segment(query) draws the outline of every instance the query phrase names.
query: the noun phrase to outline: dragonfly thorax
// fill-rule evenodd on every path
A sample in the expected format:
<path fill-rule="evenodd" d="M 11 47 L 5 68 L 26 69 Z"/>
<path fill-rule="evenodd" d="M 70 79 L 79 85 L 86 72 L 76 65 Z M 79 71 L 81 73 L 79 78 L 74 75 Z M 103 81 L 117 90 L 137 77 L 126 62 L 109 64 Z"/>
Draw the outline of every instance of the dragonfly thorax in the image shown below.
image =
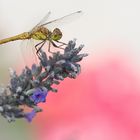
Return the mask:
<path fill-rule="evenodd" d="M 32 38 L 36 40 L 48 40 L 50 38 L 51 32 L 46 28 L 42 26 L 39 27 L 32 31 L 31 35 L 31 39 Z"/>
<path fill-rule="evenodd" d="M 55 28 L 52 32 L 46 28 L 42 26 L 39 27 L 33 31 L 32 30 L 31 37 L 32 38 L 36 40 L 52 40 L 57 41 L 61 39 L 62 37 L 62 32 L 59 30 L 61 29 Z"/>

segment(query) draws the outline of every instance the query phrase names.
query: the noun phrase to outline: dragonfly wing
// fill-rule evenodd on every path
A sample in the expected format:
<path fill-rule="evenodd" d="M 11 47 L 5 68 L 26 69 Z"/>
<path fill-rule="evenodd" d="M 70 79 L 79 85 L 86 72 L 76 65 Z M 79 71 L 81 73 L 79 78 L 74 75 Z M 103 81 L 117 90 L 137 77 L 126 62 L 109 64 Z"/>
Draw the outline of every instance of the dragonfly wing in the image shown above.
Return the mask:
<path fill-rule="evenodd" d="M 46 27 L 51 29 L 53 26 L 53 28 L 56 27 L 61 26 L 66 23 L 68 23 L 76 19 L 82 15 L 84 13 L 82 11 L 79 11 L 72 13 L 65 16 L 59 18 L 45 23 L 40 26 L 46 26 Z"/>
<path fill-rule="evenodd" d="M 24 64 L 25 65 L 30 66 L 34 63 L 38 64 L 36 63 L 38 63 L 36 53 L 34 40 L 32 39 L 28 40 L 25 40 L 21 42 L 20 49 Z"/>
<path fill-rule="evenodd" d="M 36 52 L 35 45 L 40 42 L 33 39 L 30 39 L 30 46 L 29 46 L 31 51 L 31 55 L 32 59 L 31 57 L 32 62 L 36 63 L 37 65 L 38 61 L 38 58 Z"/>
<path fill-rule="evenodd" d="M 34 25 L 34 27 L 31 31 L 31 32 L 39 26 L 46 22 L 48 19 L 51 13 L 50 10 L 41 20 L 35 27 Z"/>

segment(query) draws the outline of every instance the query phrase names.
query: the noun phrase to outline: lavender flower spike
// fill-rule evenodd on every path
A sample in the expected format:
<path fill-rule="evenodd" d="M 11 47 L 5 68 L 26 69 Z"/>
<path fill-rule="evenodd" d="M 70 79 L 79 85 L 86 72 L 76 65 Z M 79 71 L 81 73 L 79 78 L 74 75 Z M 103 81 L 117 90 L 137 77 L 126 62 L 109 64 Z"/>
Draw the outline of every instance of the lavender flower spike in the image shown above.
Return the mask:
<path fill-rule="evenodd" d="M 78 64 L 83 58 L 87 56 L 87 54 L 79 54 L 83 47 L 83 45 L 80 45 L 80 46 L 76 48 L 76 40 L 72 40 L 74 41 L 69 41 L 68 45 L 67 45 L 62 53 L 58 52 L 56 52 L 49 56 L 42 50 L 39 51 L 39 56 L 38 58 L 40 63 L 38 64 L 33 64 L 31 68 L 27 66 L 22 70 L 21 74 L 18 75 L 15 70 L 10 69 L 10 80 L 8 86 L 4 87 L 0 87 L 0 114 L 10 122 L 14 122 L 15 120 L 20 118 L 24 118 L 30 122 L 31 122 L 34 117 L 35 117 L 37 113 L 42 111 L 42 109 L 38 107 L 38 104 L 46 101 L 46 98 L 49 91 L 56 92 L 58 91 L 52 87 L 55 83 L 55 85 L 59 85 L 61 81 L 65 79 L 66 78 L 71 78 L 75 79 L 79 74 L 81 72 L 81 68 L 80 64 Z M 25 113 L 25 111 L 22 106 L 26 106 L 31 109 L 33 110 L 29 113 Z"/>

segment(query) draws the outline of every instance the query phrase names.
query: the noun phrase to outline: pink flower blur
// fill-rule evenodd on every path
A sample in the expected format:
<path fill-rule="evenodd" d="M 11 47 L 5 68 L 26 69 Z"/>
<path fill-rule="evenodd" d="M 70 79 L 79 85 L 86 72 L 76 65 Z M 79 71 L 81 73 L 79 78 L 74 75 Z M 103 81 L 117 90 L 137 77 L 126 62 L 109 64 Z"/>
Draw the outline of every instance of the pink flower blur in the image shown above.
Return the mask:
<path fill-rule="evenodd" d="M 123 60 L 115 58 L 116 59 L 107 59 L 99 65 L 95 66 L 95 64 L 90 63 L 89 65 L 81 64 L 83 66 L 82 72 L 76 80 L 66 79 L 57 87 L 59 92 L 57 94 L 53 93 L 49 93 L 46 104 L 41 105 L 44 111 L 38 115 L 35 119 L 37 130 L 38 136 L 38 140 L 102 140 L 140 140 L 140 83 L 140 79 L 139 75 L 134 72 L 133 68 L 130 69 L 130 65 L 128 66 L 128 62 L 125 63 Z"/>

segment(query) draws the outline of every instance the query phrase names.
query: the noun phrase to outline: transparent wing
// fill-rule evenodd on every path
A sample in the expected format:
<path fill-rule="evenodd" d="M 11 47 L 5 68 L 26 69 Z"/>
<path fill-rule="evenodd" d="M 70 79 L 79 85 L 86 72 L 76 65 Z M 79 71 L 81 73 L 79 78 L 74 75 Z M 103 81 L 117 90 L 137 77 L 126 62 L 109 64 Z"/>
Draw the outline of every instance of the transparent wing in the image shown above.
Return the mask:
<path fill-rule="evenodd" d="M 60 26 L 66 23 L 68 23 L 74 20 L 75 19 L 76 19 L 84 13 L 82 11 L 79 11 L 72 13 L 65 16 L 59 18 L 45 23 L 39 26 L 46 26 L 47 28 L 51 28 L 54 27 L 52 28 Z"/>
<path fill-rule="evenodd" d="M 32 31 L 37 28 L 37 27 L 41 25 L 47 21 L 51 13 L 50 10 L 41 20 L 35 27 L 34 25 L 34 28 L 30 31 Z"/>
<path fill-rule="evenodd" d="M 36 53 L 35 47 L 35 43 L 33 39 L 29 39 L 31 40 L 26 40 L 22 41 L 20 45 L 20 49 L 23 60 L 24 65 L 26 66 L 30 66 L 34 63 L 38 64 L 36 63 L 38 63 L 38 59 Z"/>

